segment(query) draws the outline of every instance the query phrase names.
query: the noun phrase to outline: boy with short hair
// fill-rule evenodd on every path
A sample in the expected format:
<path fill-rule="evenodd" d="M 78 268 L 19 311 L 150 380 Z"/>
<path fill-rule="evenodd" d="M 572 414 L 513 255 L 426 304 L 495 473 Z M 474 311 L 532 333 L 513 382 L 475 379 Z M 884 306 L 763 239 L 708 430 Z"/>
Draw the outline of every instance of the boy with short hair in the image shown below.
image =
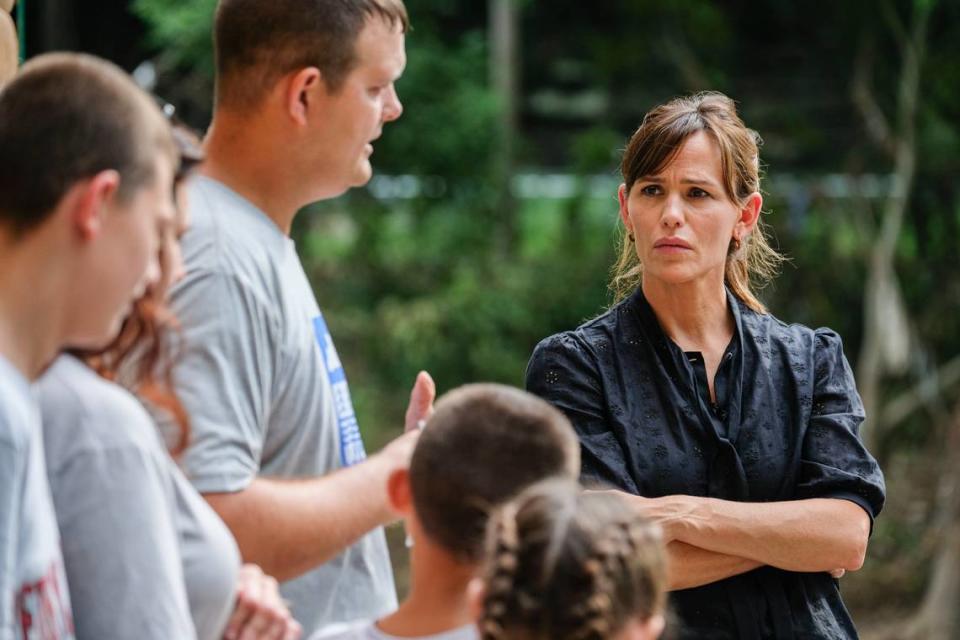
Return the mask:
<path fill-rule="evenodd" d="M 0 638 L 72 638 L 74 632 L 57 526 L 46 476 L 39 414 L 30 385 L 63 347 L 100 348 L 112 340 L 132 302 L 157 275 L 157 226 L 161 208 L 172 208 L 172 185 L 177 156 L 168 124 L 153 102 L 118 67 L 93 57 L 72 54 L 53 54 L 33 59 L 0 93 Z"/>
<path fill-rule="evenodd" d="M 331 627 L 314 636 L 314 640 L 390 640 L 394 638 L 429 638 L 433 640 L 472 640 L 478 636 L 468 603 L 467 587 L 482 558 L 486 524 L 491 511 L 532 484 L 550 477 L 564 477 L 574 481 L 579 473 L 579 444 L 567 419 L 549 404 L 524 391 L 497 384 L 472 384 L 455 389 L 441 398 L 419 441 L 408 470 L 397 470 L 389 477 L 387 490 L 392 506 L 402 515 L 414 544 L 411 551 L 411 593 L 395 613 L 375 621 L 364 621 Z"/>

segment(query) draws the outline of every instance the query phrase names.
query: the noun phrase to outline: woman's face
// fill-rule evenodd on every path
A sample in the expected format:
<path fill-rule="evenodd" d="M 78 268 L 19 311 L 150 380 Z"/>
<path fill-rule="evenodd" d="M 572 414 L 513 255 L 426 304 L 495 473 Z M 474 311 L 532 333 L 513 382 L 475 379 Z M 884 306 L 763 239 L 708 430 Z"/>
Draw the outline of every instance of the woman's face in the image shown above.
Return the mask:
<path fill-rule="evenodd" d="M 162 225 L 160 231 L 159 256 L 160 278 L 150 291 L 151 297 L 160 302 L 164 301 L 171 286 L 180 280 L 184 274 L 184 267 L 180 245 L 180 237 L 185 233 L 189 226 L 189 211 L 186 193 L 186 181 L 180 181 L 175 188 L 175 214 Z"/>
<path fill-rule="evenodd" d="M 713 279 L 722 285 L 729 246 L 734 238 L 743 241 L 755 225 L 762 205 L 760 193 L 753 193 L 742 206 L 731 201 L 725 192 L 720 149 L 711 135 L 702 130 L 688 137 L 672 162 L 656 175 L 640 176 L 628 191 L 622 184 L 619 191 L 620 213 L 628 232 L 634 235 L 636 252 L 643 266 L 643 280 L 654 279 L 673 285 Z"/>

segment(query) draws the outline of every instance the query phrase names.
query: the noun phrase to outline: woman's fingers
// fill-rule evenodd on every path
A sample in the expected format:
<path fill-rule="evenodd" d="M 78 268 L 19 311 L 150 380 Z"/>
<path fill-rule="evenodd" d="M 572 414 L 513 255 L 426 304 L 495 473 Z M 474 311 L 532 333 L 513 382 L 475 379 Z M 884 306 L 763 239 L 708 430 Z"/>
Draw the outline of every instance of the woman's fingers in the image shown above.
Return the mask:
<path fill-rule="evenodd" d="M 255 588 L 255 584 L 258 574 L 263 574 L 256 565 L 245 564 L 241 568 L 238 575 L 237 595 L 234 610 L 229 620 L 224 633 L 225 640 L 238 640 L 242 630 L 253 613 L 250 603 L 251 602 L 250 591 Z"/>
<path fill-rule="evenodd" d="M 291 619 L 291 623 L 287 627 L 286 633 L 283 638 L 283 640 L 299 640 L 302 635 L 302 628 L 300 624 L 295 620 Z"/>
<path fill-rule="evenodd" d="M 278 617 L 282 616 L 282 612 L 276 608 L 276 582 L 274 578 L 260 574 L 256 583 L 256 598 L 251 600 L 250 605 L 252 610 L 252 614 L 244 626 L 239 640 L 271 640 L 275 637 L 272 628 Z"/>
<path fill-rule="evenodd" d="M 225 635 L 226 640 L 297 640 L 302 632 L 300 625 L 293 619 L 286 604 L 281 598 L 277 581 L 271 576 L 266 575 L 255 565 L 244 565 L 241 569 L 238 588 L 237 605 L 228 625 Z"/>

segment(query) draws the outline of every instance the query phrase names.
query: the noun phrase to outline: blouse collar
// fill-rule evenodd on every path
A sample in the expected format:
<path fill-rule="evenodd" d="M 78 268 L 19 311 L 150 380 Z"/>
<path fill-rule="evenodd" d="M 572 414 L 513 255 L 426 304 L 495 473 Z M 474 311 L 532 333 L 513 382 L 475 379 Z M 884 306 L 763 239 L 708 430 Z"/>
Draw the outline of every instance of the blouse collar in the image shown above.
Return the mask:
<path fill-rule="evenodd" d="M 634 292 L 626 299 L 626 304 L 647 334 L 656 337 L 658 346 L 668 347 L 672 345 L 681 351 L 663 330 L 656 316 L 655 312 L 643 293 L 642 287 L 638 286 Z M 743 311 L 741 307 L 743 303 L 725 286 L 728 304 L 735 322 L 735 337 L 739 339 L 743 337 Z"/>

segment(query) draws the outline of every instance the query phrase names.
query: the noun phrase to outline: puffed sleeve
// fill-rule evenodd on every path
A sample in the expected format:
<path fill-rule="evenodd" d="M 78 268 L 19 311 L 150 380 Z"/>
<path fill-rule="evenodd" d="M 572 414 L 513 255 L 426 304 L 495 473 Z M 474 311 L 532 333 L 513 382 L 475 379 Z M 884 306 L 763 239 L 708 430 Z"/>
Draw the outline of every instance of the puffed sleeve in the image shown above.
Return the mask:
<path fill-rule="evenodd" d="M 849 363 L 844 355 L 840 336 L 828 329 L 817 329 L 814 338 L 814 379 L 811 415 L 802 446 L 800 472 L 797 488 L 797 498 L 836 498 L 849 500 L 861 506 L 873 520 L 881 511 L 885 498 L 884 478 L 877 462 L 865 447 L 859 435 L 859 428 L 865 417 L 864 410 Z"/>
<path fill-rule="evenodd" d="M 622 447 L 611 429 L 606 398 L 596 362 L 588 347 L 571 331 L 546 338 L 537 345 L 529 361 L 526 372 L 526 387 L 528 391 L 546 400 L 563 412 L 571 422 L 581 443 L 581 480 L 588 485 L 609 485 L 635 494 L 639 492 L 627 467 Z"/>

